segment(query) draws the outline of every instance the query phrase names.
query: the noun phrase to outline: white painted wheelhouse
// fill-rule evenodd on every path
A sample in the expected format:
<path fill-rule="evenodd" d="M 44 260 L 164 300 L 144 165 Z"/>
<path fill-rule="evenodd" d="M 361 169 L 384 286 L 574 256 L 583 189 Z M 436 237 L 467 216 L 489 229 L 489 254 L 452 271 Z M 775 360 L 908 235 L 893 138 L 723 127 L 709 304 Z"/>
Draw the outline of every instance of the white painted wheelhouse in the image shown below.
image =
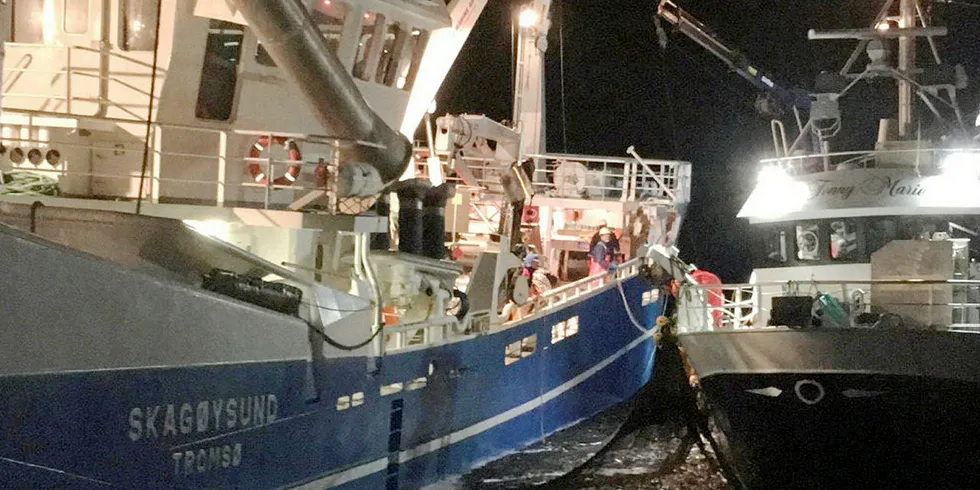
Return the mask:
<path fill-rule="evenodd" d="M 0 169 L 44 172 L 56 178 L 64 196 L 130 200 L 140 197 L 154 203 L 177 203 L 268 208 L 286 206 L 314 186 L 316 162 L 331 161 L 339 135 L 323 135 L 304 98 L 270 57 L 240 14 L 229 9 L 223 1 L 163 0 L 158 17 L 156 0 L 16 0 L 1 10 L 0 28 L 5 32 L 0 130 L 5 151 Z M 309 4 L 312 17 L 370 105 L 389 126 L 412 135 L 486 2 L 410 0 L 387 2 L 371 0 L 318 0 Z M 269 172 L 281 177 L 291 164 L 285 151 L 256 143 L 262 135 L 297 139 L 303 165 L 295 184 L 268 193 L 248 170 L 248 163 L 268 164 L 265 159 L 279 160 Z M 148 119 L 150 155 L 141 192 L 140 180 Z M 251 156 L 263 161 L 246 161 Z"/>
<path fill-rule="evenodd" d="M 873 280 L 904 279 L 955 280 L 978 279 L 976 260 L 980 255 L 976 242 L 980 229 L 980 149 L 960 149 L 904 151 L 888 150 L 763 161 L 759 182 L 738 215 L 752 223 L 754 266 L 752 283 L 771 285 L 762 287 L 756 324 L 769 324 L 772 297 L 785 292 L 786 284 L 795 284 L 799 292 L 827 290 L 840 297 L 836 287 L 818 286 L 815 282 L 866 282 L 866 286 L 855 286 L 849 295 L 871 301 L 869 286 Z M 903 248 L 899 241 L 921 241 L 926 249 L 948 250 L 948 256 L 936 264 L 924 250 Z M 963 286 L 956 295 L 961 303 L 977 303 L 975 288 Z M 975 324 L 977 307 L 972 307 L 970 317 Z M 823 159 L 831 162 L 831 170 L 825 170 Z M 903 262 L 910 265 L 901 269 L 896 265 Z M 848 302 L 853 298 L 839 298 Z"/>

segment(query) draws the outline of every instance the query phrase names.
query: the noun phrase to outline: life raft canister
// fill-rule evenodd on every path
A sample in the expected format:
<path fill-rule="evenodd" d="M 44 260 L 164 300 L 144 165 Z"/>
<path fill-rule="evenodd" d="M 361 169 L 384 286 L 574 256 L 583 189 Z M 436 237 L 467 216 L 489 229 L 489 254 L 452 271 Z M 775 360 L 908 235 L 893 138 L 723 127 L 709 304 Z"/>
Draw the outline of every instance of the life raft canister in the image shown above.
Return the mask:
<path fill-rule="evenodd" d="M 287 151 L 289 161 L 301 162 L 302 158 L 298 145 L 293 139 L 277 136 L 272 136 L 271 143 L 275 145 L 282 145 Z M 273 180 L 273 184 L 287 186 L 293 184 L 299 175 L 301 169 L 301 165 L 290 165 L 284 175 Z M 249 150 L 248 157 L 254 159 L 260 158 L 261 154 L 269 147 L 270 141 L 269 136 L 259 136 L 251 146 Z M 264 165 L 254 161 L 250 161 L 248 168 L 249 175 L 253 178 L 254 182 L 260 184 L 267 184 L 267 177 L 263 171 Z"/>
<path fill-rule="evenodd" d="M 722 327 L 722 317 L 723 313 L 721 309 L 724 297 L 720 288 L 705 288 L 707 306 L 711 308 L 713 325 L 716 329 Z M 721 280 L 713 273 L 699 269 L 691 272 L 691 276 L 698 284 L 703 286 L 720 285 L 722 284 Z"/>

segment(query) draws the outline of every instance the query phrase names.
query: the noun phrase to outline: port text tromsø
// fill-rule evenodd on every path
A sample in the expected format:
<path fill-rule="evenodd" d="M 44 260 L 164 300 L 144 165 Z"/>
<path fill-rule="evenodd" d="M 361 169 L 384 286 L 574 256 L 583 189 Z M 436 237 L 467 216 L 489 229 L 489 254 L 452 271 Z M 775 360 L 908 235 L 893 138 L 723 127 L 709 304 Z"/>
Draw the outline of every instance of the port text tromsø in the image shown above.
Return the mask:
<path fill-rule="evenodd" d="M 262 426 L 273 423 L 278 418 L 278 400 L 273 393 L 253 396 L 179 403 L 132 408 L 129 412 L 129 438 L 135 442 L 142 440 L 171 438 L 180 436 L 212 434 Z M 225 468 L 238 467 L 242 462 L 243 448 L 241 443 L 230 442 L 222 445 L 177 451 L 172 453 L 175 475 L 187 475 L 215 471 Z"/>

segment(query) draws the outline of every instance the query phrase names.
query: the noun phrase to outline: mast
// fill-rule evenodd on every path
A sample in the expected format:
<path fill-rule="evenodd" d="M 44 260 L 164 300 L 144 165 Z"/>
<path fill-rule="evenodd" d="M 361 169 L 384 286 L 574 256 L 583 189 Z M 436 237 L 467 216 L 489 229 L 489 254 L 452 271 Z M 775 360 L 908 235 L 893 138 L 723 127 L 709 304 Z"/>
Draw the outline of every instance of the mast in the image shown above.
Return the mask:
<path fill-rule="evenodd" d="M 909 133 L 913 117 L 913 87 L 910 81 L 903 78 L 898 81 L 898 131 L 900 139 L 906 137 Z M 911 36 L 901 36 L 898 41 L 898 70 L 909 78 L 915 66 L 915 56 L 916 38 Z M 915 12 L 917 0 L 900 0 L 899 27 L 903 29 L 916 27 Z"/>
<path fill-rule="evenodd" d="M 551 0 L 532 0 L 521 9 L 518 20 L 517 46 L 514 86 L 513 115 L 514 127 L 520 131 L 522 140 L 519 158 L 523 159 L 526 154 L 539 154 L 545 151 L 544 141 L 545 121 L 545 99 L 544 56 L 547 49 L 547 36 L 550 25 L 549 15 Z"/>

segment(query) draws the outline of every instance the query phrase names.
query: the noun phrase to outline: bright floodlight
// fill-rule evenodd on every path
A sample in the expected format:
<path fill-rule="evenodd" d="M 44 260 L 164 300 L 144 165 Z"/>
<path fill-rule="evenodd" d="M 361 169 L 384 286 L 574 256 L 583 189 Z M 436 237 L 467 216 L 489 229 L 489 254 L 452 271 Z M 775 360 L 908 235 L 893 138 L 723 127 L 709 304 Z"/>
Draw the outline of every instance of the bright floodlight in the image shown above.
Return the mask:
<path fill-rule="evenodd" d="M 525 8 L 520 12 L 519 17 L 519 25 L 524 28 L 535 26 L 538 22 L 539 18 L 538 13 L 534 10 L 530 8 Z"/>
<path fill-rule="evenodd" d="M 759 171 L 758 178 L 758 182 L 761 184 L 781 184 L 786 182 L 792 180 L 785 170 L 777 166 L 766 166 Z"/>
<path fill-rule="evenodd" d="M 888 21 L 880 21 L 875 27 L 877 30 L 883 32 L 889 30 L 891 26 L 890 25 Z"/>
<path fill-rule="evenodd" d="M 802 209 L 810 195 L 808 185 L 795 179 L 787 173 L 785 169 L 775 166 L 768 166 L 761 169 L 758 175 L 758 185 L 747 206 L 751 208 L 750 214 L 769 217 L 777 217 Z"/>
<path fill-rule="evenodd" d="M 941 159 L 940 166 L 943 177 L 950 180 L 969 179 L 976 180 L 980 175 L 980 154 L 974 152 L 964 151 L 956 151 L 947 154 Z"/>

